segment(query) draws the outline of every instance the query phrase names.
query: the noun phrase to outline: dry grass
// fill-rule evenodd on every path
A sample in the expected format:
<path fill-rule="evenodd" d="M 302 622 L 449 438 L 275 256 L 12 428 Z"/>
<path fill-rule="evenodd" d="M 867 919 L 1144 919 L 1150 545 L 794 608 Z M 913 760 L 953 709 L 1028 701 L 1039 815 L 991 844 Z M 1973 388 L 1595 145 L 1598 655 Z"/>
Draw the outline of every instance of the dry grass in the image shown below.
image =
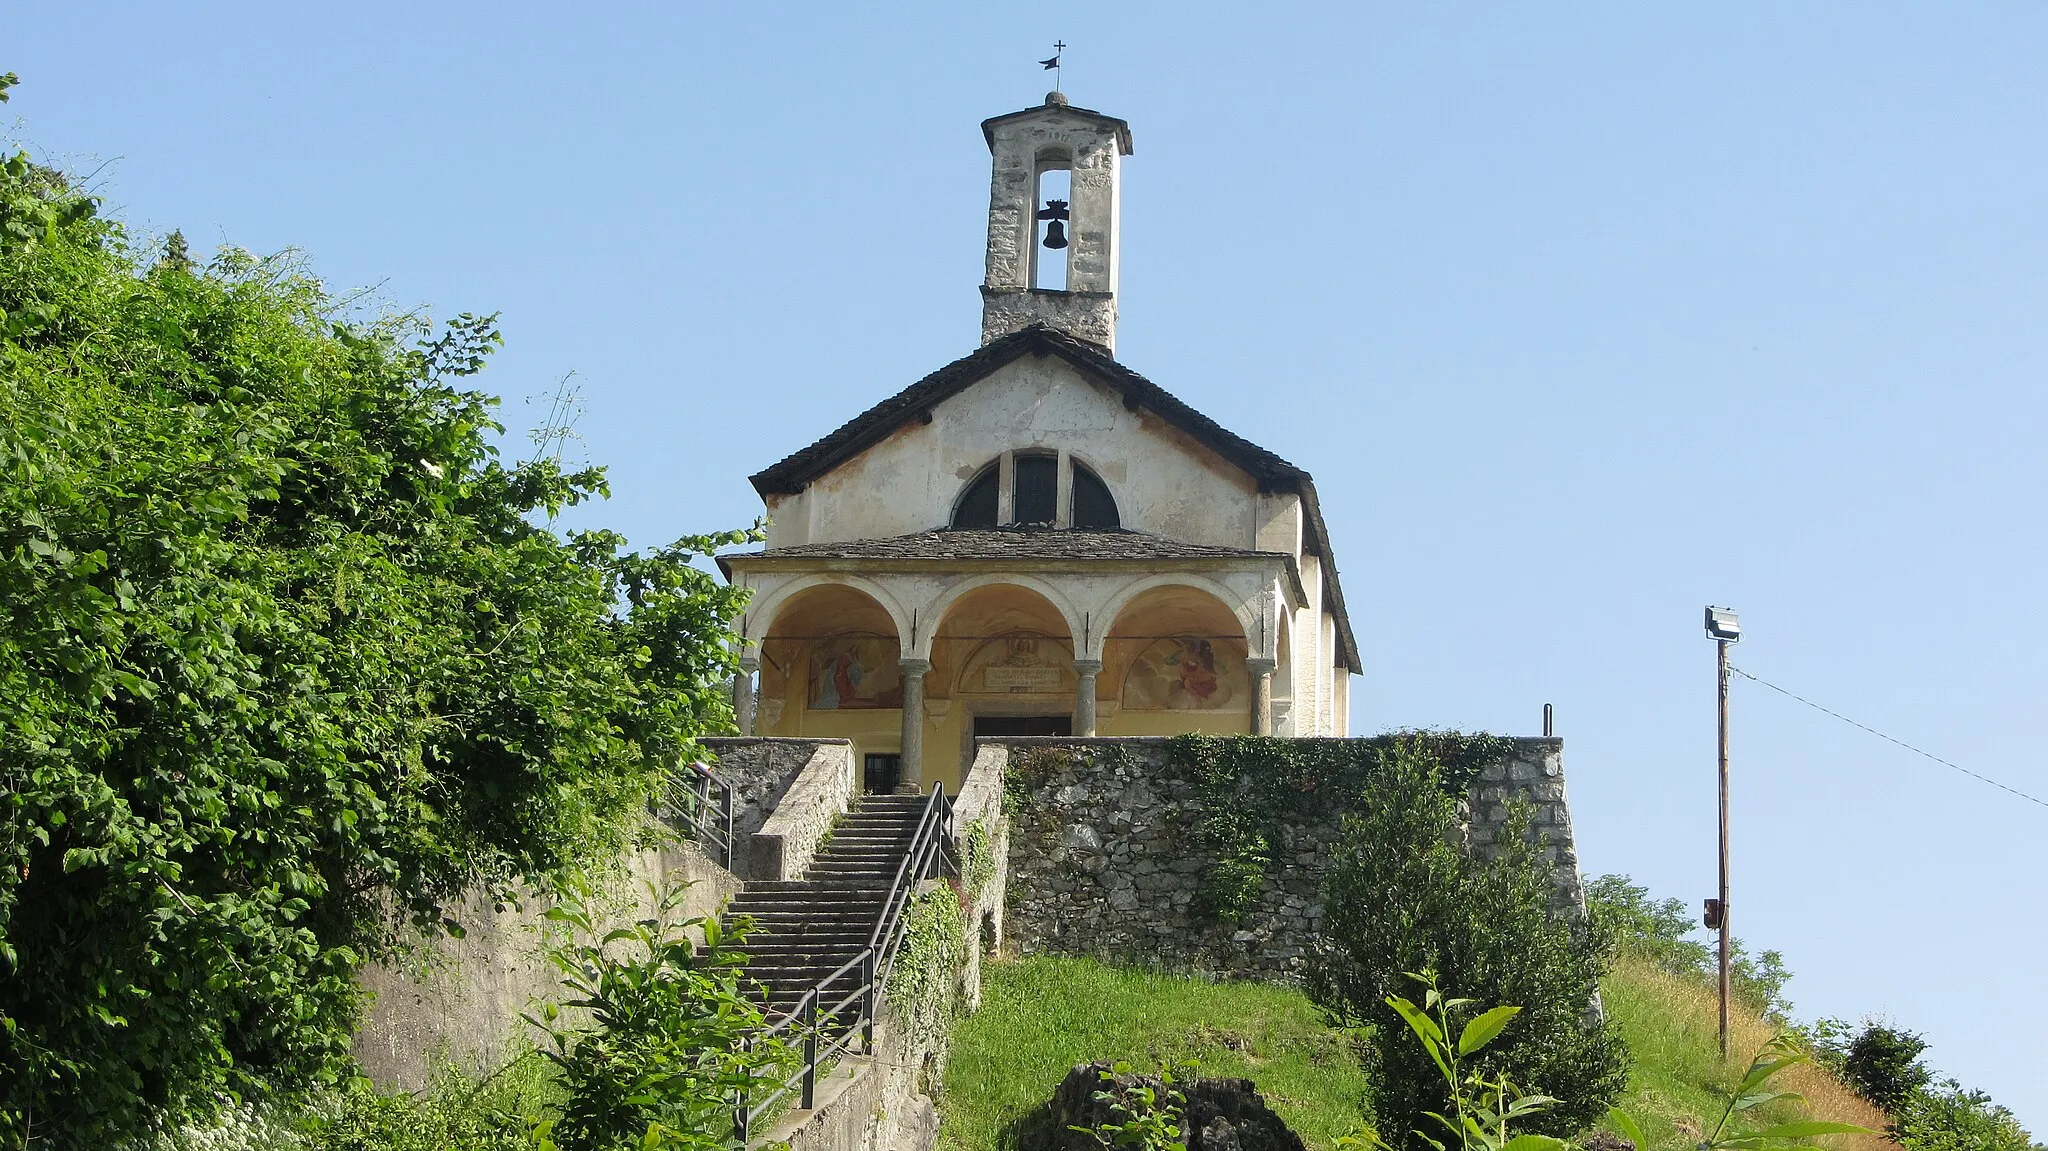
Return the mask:
<path fill-rule="evenodd" d="M 1633 1066 L 1628 1095 L 1622 1106 L 1641 1122 L 1656 1151 L 1676 1151 L 1696 1145 L 1704 1125 L 1718 1116 L 1729 1089 L 1741 1078 L 1754 1054 L 1775 1035 L 1775 1028 L 1750 1011 L 1736 1009 L 1731 1018 L 1731 1059 L 1724 1063 L 1718 1055 L 1717 999 L 1713 989 L 1636 960 L 1623 959 L 1603 984 L 1603 1000 L 1630 1044 Z M 1882 1129 L 1886 1118 L 1821 1067 L 1805 1063 L 1781 1073 L 1772 1083 L 1780 1090 L 1797 1090 L 1807 1098 L 1805 1106 L 1783 1108 L 1769 1119 L 1813 1118 Z M 1882 1135 L 1824 1137 L 1819 1142 L 1837 1151 L 1897 1151 Z"/>

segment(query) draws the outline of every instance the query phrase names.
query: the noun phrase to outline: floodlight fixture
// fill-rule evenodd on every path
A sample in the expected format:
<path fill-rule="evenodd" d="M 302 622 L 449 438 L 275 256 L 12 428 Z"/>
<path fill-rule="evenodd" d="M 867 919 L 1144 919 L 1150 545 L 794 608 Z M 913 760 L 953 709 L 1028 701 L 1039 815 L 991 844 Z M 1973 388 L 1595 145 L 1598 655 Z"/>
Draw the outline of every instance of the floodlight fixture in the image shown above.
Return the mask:
<path fill-rule="evenodd" d="M 1709 637 L 1722 642 L 1738 642 L 1740 638 L 1740 625 L 1738 615 L 1732 610 L 1708 605 L 1705 610 L 1705 627 Z"/>

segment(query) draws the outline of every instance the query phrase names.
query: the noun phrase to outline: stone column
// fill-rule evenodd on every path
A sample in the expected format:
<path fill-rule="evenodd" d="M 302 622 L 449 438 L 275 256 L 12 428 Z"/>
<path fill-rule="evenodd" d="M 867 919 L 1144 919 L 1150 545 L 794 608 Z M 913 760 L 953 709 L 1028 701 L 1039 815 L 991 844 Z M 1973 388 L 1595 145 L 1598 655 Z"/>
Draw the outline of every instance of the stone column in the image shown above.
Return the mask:
<path fill-rule="evenodd" d="M 924 676 L 930 667 L 930 660 L 918 658 L 903 658 L 898 661 L 902 677 L 903 697 L 900 753 L 901 772 L 899 790 L 910 793 L 924 792 L 923 751 L 925 721 L 924 710 Z"/>
<path fill-rule="evenodd" d="M 1100 660 L 1076 659 L 1073 664 L 1078 680 L 1073 722 L 1073 731 L 1076 736 L 1093 737 L 1097 735 L 1097 714 L 1096 681 L 1103 664 Z"/>
<path fill-rule="evenodd" d="M 739 660 L 740 671 L 735 675 L 733 683 L 733 707 L 737 729 L 740 735 L 747 736 L 754 734 L 756 703 L 754 684 L 754 677 L 759 668 L 759 658 L 746 655 Z"/>
<path fill-rule="evenodd" d="M 1272 679 L 1278 661 L 1268 657 L 1252 657 L 1246 660 L 1245 665 L 1251 682 L 1251 729 L 1253 735 L 1272 735 L 1272 718 L 1271 693 Z"/>

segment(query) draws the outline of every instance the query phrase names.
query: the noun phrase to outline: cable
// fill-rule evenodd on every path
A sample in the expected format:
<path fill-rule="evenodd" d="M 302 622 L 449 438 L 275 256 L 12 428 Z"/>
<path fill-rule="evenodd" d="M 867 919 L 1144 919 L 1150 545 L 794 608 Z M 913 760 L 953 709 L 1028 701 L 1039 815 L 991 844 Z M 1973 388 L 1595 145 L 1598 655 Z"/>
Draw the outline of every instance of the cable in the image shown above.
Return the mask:
<path fill-rule="evenodd" d="M 1729 670 L 1798 702 L 1921 756 L 2035 804 L 2048 808 L 2048 802 L 1940 757 L 1809 700 L 1731 664 Z"/>

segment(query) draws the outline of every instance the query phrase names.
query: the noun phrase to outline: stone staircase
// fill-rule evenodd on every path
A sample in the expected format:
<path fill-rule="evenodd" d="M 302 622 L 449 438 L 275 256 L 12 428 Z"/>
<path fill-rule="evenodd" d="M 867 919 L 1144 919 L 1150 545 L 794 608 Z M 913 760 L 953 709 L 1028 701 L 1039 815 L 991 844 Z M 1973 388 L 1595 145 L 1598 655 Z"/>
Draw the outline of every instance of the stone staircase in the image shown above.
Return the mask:
<path fill-rule="evenodd" d="M 919 795 L 864 795 L 837 825 L 831 838 L 799 880 L 750 881 L 727 907 L 727 919 L 750 915 L 756 926 L 739 948 L 750 957 L 745 971 L 765 988 L 765 1011 L 771 1022 L 794 1009 L 806 991 L 864 950 L 929 797 Z M 834 985 L 823 1010 L 861 984 L 858 968 Z"/>

